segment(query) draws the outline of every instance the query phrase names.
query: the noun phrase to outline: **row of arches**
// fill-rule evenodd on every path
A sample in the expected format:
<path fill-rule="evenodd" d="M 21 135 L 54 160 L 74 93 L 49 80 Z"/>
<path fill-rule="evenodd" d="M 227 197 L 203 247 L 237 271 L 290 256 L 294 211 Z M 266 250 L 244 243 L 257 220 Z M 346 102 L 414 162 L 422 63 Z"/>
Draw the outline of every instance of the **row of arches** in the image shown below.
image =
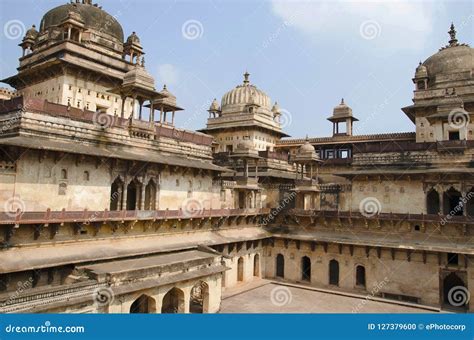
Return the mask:
<path fill-rule="evenodd" d="M 444 215 L 465 216 L 474 216 L 474 187 L 472 188 L 464 195 L 453 187 L 441 194 L 434 188 L 431 189 L 427 192 L 426 201 L 427 214 L 438 214 L 443 213 Z"/>
<path fill-rule="evenodd" d="M 205 281 L 200 281 L 191 288 L 189 303 L 189 313 L 207 313 L 209 309 L 209 286 Z M 165 314 L 174 313 L 185 313 L 185 294 L 183 290 L 176 287 L 174 287 L 167 292 L 163 297 L 160 312 Z M 157 313 L 157 304 L 155 298 L 146 294 L 142 294 L 130 305 L 130 313 Z"/>
<path fill-rule="evenodd" d="M 245 269 L 244 262 L 244 257 L 239 257 L 237 263 L 237 281 L 240 282 L 244 281 L 244 267 Z M 255 277 L 259 277 L 260 275 L 260 258 L 259 254 L 255 254 L 253 258 L 253 276 Z"/>
<path fill-rule="evenodd" d="M 157 201 L 158 185 L 155 179 L 150 179 L 145 185 L 135 178 L 126 185 L 120 177 L 117 177 L 111 185 L 110 208 L 111 211 L 122 210 L 155 210 L 157 207 Z"/>
<path fill-rule="evenodd" d="M 330 285 L 339 286 L 339 263 L 336 259 L 329 260 L 328 278 L 328 282 Z M 307 256 L 303 256 L 301 259 L 301 271 L 300 276 L 302 281 L 311 282 L 311 259 Z M 365 267 L 361 265 L 357 265 L 355 269 L 355 276 L 356 286 L 366 288 L 366 274 Z M 285 257 L 281 254 L 276 255 L 276 265 L 275 276 L 281 278 L 285 278 Z"/>

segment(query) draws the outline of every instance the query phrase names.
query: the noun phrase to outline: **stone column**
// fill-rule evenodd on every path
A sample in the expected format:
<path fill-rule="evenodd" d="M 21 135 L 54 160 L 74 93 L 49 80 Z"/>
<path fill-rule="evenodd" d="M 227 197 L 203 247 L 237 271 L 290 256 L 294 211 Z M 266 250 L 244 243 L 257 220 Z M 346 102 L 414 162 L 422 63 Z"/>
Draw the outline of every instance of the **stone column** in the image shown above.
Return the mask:
<path fill-rule="evenodd" d="M 145 204 L 145 192 L 146 188 L 145 184 L 142 184 L 141 187 L 140 199 L 141 200 L 137 201 L 138 210 L 144 210 Z M 137 193 L 138 195 L 138 190 Z"/>
<path fill-rule="evenodd" d="M 121 97 L 122 101 L 121 112 L 121 118 L 124 118 L 124 110 L 125 102 L 127 97 L 123 95 Z"/>
<path fill-rule="evenodd" d="M 122 210 L 126 210 L 127 208 L 127 193 L 128 189 L 127 191 L 128 186 L 126 181 L 125 181 L 123 193 L 122 208 Z"/>
<path fill-rule="evenodd" d="M 172 125 L 174 126 L 175 112 L 173 109 L 172 114 Z"/>

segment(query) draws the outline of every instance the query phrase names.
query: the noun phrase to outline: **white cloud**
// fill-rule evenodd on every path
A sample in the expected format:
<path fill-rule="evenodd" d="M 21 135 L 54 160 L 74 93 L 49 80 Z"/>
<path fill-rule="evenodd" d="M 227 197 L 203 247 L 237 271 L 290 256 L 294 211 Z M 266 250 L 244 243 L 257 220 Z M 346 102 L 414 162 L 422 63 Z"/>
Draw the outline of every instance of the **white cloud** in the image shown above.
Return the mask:
<path fill-rule="evenodd" d="M 161 83 L 169 85 L 175 85 L 178 83 L 179 79 L 179 71 L 174 65 L 170 64 L 162 64 L 158 66 L 158 82 Z"/>
<path fill-rule="evenodd" d="M 418 50 L 422 48 L 432 32 L 434 18 L 437 11 L 441 11 L 443 6 L 440 2 L 418 1 L 385 1 L 381 0 L 361 1 L 348 0 L 344 1 L 305 1 L 273 0 L 272 5 L 273 12 L 284 20 L 287 24 L 317 40 L 338 38 L 339 39 L 360 39 L 360 44 L 368 41 L 376 47 L 385 49 L 389 48 Z"/>

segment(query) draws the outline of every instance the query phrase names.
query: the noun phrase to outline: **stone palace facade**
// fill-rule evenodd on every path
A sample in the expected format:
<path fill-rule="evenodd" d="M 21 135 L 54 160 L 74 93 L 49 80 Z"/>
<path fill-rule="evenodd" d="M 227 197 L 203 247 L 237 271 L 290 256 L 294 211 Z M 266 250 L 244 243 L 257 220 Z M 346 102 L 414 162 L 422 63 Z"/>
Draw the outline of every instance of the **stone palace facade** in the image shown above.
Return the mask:
<path fill-rule="evenodd" d="M 328 119 L 333 125 L 332 137 L 292 139 L 282 131 L 282 110 L 244 74 L 243 82 L 210 104 L 207 126 L 198 132 L 175 127 L 175 117 L 182 109 L 166 85 L 157 90 L 153 77 L 146 71 L 143 45 L 135 31 L 125 39 L 120 22 L 90 1 L 82 0 L 53 8 L 43 16 L 39 28 L 31 27 L 20 44 L 22 51 L 17 74 L 2 80 L 15 90 L 1 89 L 0 100 L 0 312 L 162 313 L 219 312 L 222 291 L 260 277 L 346 292 L 372 294 L 380 298 L 461 311 L 474 311 L 474 302 L 457 303 L 455 292 L 474 297 L 474 49 L 457 41 L 455 27 L 451 26 L 449 43 L 417 67 L 413 80 L 415 88 L 412 104 L 402 109 L 415 125 L 414 132 L 354 136 L 352 127 L 358 120 L 343 99 Z"/>

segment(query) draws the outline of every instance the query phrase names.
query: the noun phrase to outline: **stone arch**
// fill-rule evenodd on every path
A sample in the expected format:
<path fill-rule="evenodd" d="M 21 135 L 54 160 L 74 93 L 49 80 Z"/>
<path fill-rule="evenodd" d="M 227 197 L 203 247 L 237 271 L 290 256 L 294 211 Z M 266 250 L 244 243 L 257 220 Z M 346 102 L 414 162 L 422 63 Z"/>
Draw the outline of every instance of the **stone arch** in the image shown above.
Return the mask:
<path fill-rule="evenodd" d="M 443 289 L 442 293 L 443 301 L 442 299 L 443 306 L 450 308 L 459 309 L 468 309 L 469 295 L 464 280 L 459 277 L 456 272 L 452 272 L 444 278 L 442 283 Z"/>
<path fill-rule="evenodd" d="M 205 281 L 200 281 L 194 285 L 191 290 L 190 294 L 190 298 L 189 307 L 190 313 L 209 313 L 209 286 Z"/>
<path fill-rule="evenodd" d="M 282 254 L 278 254 L 276 258 L 276 277 L 284 278 L 285 260 L 283 255 Z"/>
<path fill-rule="evenodd" d="M 304 282 L 305 281 L 311 282 L 311 259 L 307 256 L 303 256 L 301 259 L 301 278 Z"/>
<path fill-rule="evenodd" d="M 237 262 L 237 281 L 244 281 L 244 258 L 240 256 Z"/>
<path fill-rule="evenodd" d="M 117 177 L 114 181 L 111 186 L 110 203 L 110 209 L 111 211 L 120 210 L 122 209 L 122 200 L 123 196 L 124 184 L 123 180 L 119 177 Z"/>
<path fill-rule="evenodd" d="M 156 300 L 150 296 L 146 295 L 147 294 L 142 294 L 133 302 L 130 308 L 130 313 L 156 313 Z"/>
<path fill-rule="evenodd" d="M 134 180 L 130 181 L 127 187 L 127 193 L 126 210 L 139 210 L 140 208 L 141 196 L 141 188 L 142 184 L 136 179 L 132 179 Z"/>
<path fill-rule="evenodd" d="M 162 302 L 162 306 L 161 313 L 184 313 L 185 310 L 184 305 L 184 293 L 180 288 L 174 287 L 167 292 L 163 298 Z"/>
<path fill-rule="evenodd" d="M 156 208 L 156 201 L 157 185 L 154 179 L 150 179 L 148 183 L 145 188 L 145 196 L 144 209 L 147 210 L 155 210 Z"/>
<path fill-rule="evenodd" d="M 337 260 L 333 259 L 329 262 L 329 284 L 332 285 L 338 286 L 339 284 L 339 264 Z"/>
<path fill-rule="evenodd" d="M 462 216 L 464 208 L 461 200 L 462 196 L 460 192 L 453 187 L 450 188 L 450 189 L 444 192 L 443 197 L 443 213 L 446 215 Z"/>
<path fill-rule="evenodd" d="M 433 188 L 427 193 L 426 200 L 426 204 L 427 214 L 438 214 L 440 211 L 440 200 L 439 193 Z"/>
<path fill-rule="evenodd" d="M 258 253 L 254 255 L 253 277 L 260 277 L 260 257 Z"/>
<path fill-rule="evenodd" d="M 363 287 L 365 288 L 366 286 L 366 272 L 365 267 L 361 265 L 357 265 L 356 268 L 356 286 Z"/>

